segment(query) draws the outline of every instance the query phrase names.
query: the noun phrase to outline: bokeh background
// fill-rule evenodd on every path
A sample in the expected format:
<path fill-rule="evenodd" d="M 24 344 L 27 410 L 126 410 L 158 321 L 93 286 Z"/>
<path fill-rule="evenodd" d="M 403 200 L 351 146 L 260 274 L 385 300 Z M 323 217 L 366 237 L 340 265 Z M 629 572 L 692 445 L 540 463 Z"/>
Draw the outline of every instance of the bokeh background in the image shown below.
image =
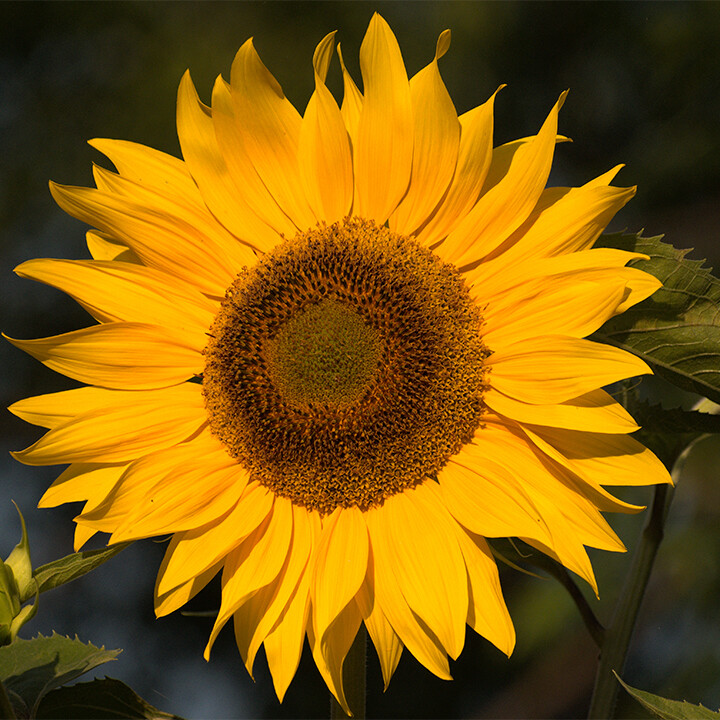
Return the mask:
<path fill-rule="evenodd" d="M 561 115 L 560 131 L 575 141 L 558 147 L 551 184 L 578 185 L 620 163 L 627 163 L 617 181 L 639 187 L 638 194 L 611 227 L 660 234 L 677 247 L 695 247 L 692 257 L 720 260 L 720 3 L 592 2 L 446 2 L 1 2 L 0 9 L 0 328 L 12 337 L 38 337 L 89 325 L 87 316 L 60 292 L 16 278 L 11 268 L 30 257 L 86 257 L 84 226 L 56 208 L 47 189 L 48 179 L 75 185 L 91 185 L 91 163 L 109 164 L 85 142 L 94 137 L 128 138 L 179 155 L 174 123 L 175 92 L 187 67 L 206 103 L 216 74 L 228 74 L 235 51 L 249 36 L 293 103 L 302 111 L 313 89 L 310 56 L 324 34 L 336 28 L 350 69 L 359 82 L 357 52 L 372 12 L 380 10 L 396 32 L 411 76 L 432 59 L 437 35 L 448 26 L 453 31 L 451 48 L 440 67 L 459 113 L 481 103 L 502 83 L 509 84 L 496 100 L 496 144 L 536 132 L 561 90 L 572 89 Z M 125 652 L 105 672 L 126 682 L 156 707 L 191 718 L 326 717 L 329 698 L 307 650 L 283 705 L 278 705 L 262 655 L 256 665 L 255 682 L 246 675 L 229 630 L 223 632 L 208 665 L 201 657 L 212 620 L 177 615 L 154 620 L 151 588 L 165 545 L 144 540 L 91 575 L 41 597 L 39 616 L 23 629 L 24 637 L 53 630 Z M 585 714 L 598 655 L 570 600 L 556 583 L 502 570 L 503 587 L 518 631 L 517 649 L 509 660 L 483 640 L 469 633 L 466 650 L 452 666 L 455 682 L 438 681 L 406 652 L 387 692 L 383 694 L 377 658 L 369 652 L 369 717 L 568 718 Z M 720 590 L 720 450 L 709 439 L 689 459 L 678 490 L 624 676 L 632 686 L 720 707 L 720 623 L 717 600 Z M 6 453 L 37 440 L 38 431 L 0 410 L 0 554 L 5 558 L 20 535 L 12 498 L 26 516 L 35 565 L 71 552 L 73 507 L 37 511 L 36 503 L 59 469 L 22 467 Z M 0 403 L 3 407 L 26 396 L 74 386 L 4 342 L 0 347 Z M 609 617 L 630 557 L 594 552 L 601 590 L 601 600 L 591 600 L 601 618 Z M 631 549 L 642 526 L 643 517 L 617 517 L 612 523 Z M 655 390 L 667 404 L 692 404 L 692 398 L 658 385 Z M 218 608 L 216 587 L 193 601 L 193 610 Z M 627 700 L 620 715 L 641 716 Z M 646 503 L 650 496 L 642 491 L 633 499 Z M 340 89 L 337 65 L 331 82 Z"/>

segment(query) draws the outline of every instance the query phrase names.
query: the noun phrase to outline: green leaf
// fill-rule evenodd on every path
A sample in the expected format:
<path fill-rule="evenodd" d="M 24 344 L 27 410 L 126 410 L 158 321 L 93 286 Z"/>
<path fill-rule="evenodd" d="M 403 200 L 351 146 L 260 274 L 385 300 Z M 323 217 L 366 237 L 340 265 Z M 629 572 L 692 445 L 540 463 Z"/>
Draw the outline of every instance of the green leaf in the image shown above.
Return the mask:
<path fill-rule="evenodd" d="M 638 424 L 645 430 L 649 432 L 686 433 L 720 433 L 720 415 L 679 408 L 673 408 L 667 409 L 658 404 L 652 404 L 646 401 L 640 401 L 633 404 L 632 414 Z"/>
<path fill-rule="evenodd" d="M 37 568 L 34 572 L 34 578 L 37 582 L 41 593 L 69 582 L 91 571 L 116 555 L 132 543 L 126 542 L 104 548 L 75 553 Z M 28 600 L 29 595 L 22 600 Z"/>
<path fill-rule="evenodd" d="M 4 684 L 18 715 L 24 717 L 34 717 L 40 702 L 47 693 L 76 678 L 102 664 L 115 659 L 121 650 L 107 650 L 53 633 L 51 637 L 39 636 L 30 640 L 16 639 L 12 644 L 0 647 L 0 679 Z"/>
<path fill-rule="evenodd" d="M 76 720 L 111 719 L 115 720 L 134 719 L 161 720 L 183 720 L 178 716 L 166 713 L 155 708 L 140 697 L 129 687 L 120 681 L 110 678 L 84 683 L 80 683 L 53 691 L 43 699 L 38 709 L 37 718 L 44 720 Z"/>
<path fill-rule="evenodd" d="M 631 696 L 661 720 L 720 720 L 720 712 L 713 712 L 701 705 L 692 704 L 685 701 L 677 701 L 668 699 L 640 690 L 631 687 L 624 683 L 615 672 L 618 680 Z"/>
<path fill-rule="evenodd" d="M 644 359 L 658 374 L 679 387 L 720 402 L 720 280 L 712 275 L 709 268 L 703 267 L 703 261 L 686 260 L 687 250 L 679 250 L 661 241 L 661 237 L 645 238 L 640 235 L 603 235 L 595 246 L 616 248 L 647 254 L 650 260 L 635 260 L 628 264 L 653 275 L 663 282 L 663 287 L 646 300 L 607 322 L 592 336 L 597 340 L 621 347 Z"/>

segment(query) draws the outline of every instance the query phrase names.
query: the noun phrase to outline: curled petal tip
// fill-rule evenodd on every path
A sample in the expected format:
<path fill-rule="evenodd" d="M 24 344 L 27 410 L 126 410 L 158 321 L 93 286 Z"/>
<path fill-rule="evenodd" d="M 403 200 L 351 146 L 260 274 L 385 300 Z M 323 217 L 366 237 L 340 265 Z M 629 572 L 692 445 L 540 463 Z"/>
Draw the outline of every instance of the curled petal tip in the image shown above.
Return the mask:
<path fill-rule="evenodd" d="M 447 52 L 450 46 L 451 40 L 451 30 L 446 28 L 440 35 L 437 42 L 436 49 L 436 53 L 435 58 L 436 60 L 444 56 Z"/>

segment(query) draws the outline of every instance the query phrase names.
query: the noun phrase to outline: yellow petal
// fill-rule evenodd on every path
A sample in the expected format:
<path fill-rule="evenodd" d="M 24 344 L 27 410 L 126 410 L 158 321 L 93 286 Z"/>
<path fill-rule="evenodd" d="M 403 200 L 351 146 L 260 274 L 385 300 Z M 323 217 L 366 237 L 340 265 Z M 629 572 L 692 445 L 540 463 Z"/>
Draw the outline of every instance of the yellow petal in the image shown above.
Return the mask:
<path fill-rule="evenodd" d="M 479 634 L 486 638 L 508 656 L 512 653 L 515 643 L 515 631 L 502 594 L 497 567 L 487 543 L 483 538 L 457 526 L 456 532 L 467 570 L 469 587 L 468 624 Z"/>
<path fill-rule="evenodd" d="M 231 459 L 220 458 L 221 465 L 215 465 L 218 461 L 210 453 L 201 456 L 194 450 L 178 461 L 169 473 L 158 476 L 158 480 L 150 490 L 143 494 L 133 510 L 125 514 L 112 534 L 111 542 L 121 542 L 195 529 L 221 518 L 236 505 L 248 481 L 249 473 Z"/>
<path fill-rule="evenodd" d="M 375 12 L 372 18 L 360 49 L 360 65 L 364 86 L 364 96 L 358 129 L 358 137 L 354 152 L 354 162 L 358 201 L 355 214 L 380 224 L 384 223 L 405 194 L 410 179 L 413 151 L 413 120 L 409 85 L 405 68 L 397 41 L 385 20 Z"/>
<path fill-rule="evenodd" d="M 616 310 L 616 314 L 620 314 L 654 294 L 663 285 L 660 281 L 650 274 L 634 268 L 623 268 L 620 275 L 624 280 L 626 288 L 625 297 Z"/>
<path fill-rule="evenodd" d="M 439 73 L 438 60 L 449 49 L 450 31 L 446 30 L 439 37 L 434 60 L 410 80 L 410 89 L 414 128 L 412 168 L 408 191 L 390 218 L 390 229 L 405 235 L 412 234 L 428 217 L 444 196 L 456 168 L 460 138 L 460 124 L 452 101 Z"/>
<path fill-rule="evenodd" d="M 215 132 L 214 114 L 200 100 L 187 70 L 179 85 L 177 105 L 177 121 L 178 135 L 183 155 L 206 205 L 217 219 L 234 235 L 246 244 L 266 253 L 282 240 L 280 234 L 265 222 L 261 220 L 248 203 L 242 189 L 237 186 L 218 145 Z"/>
<path fill-rule="evenodd" d="M 116 398 L 125 397 L 121 392 L 92 387 L 82 387 L 70 390 L 36 396 L 24 399 L 9 406 L 8 410 L 17 416 L 29 423 L 50 429 L 63 424 L 78 415 L 114 404 Z"/>
<path fill-rule="evenodd" d="M 212 119 L 218 148 L 235 188 L 235 192 L 242 195 L 241 208 L 243 203 L 277 234 L 292 238 L 296 233 L 298 228 L 279 205 L 263 182 L 252 163 L 246 147 L 243 130 L 244 117 L 236 115 L 229 85 L 219 76 L 213 88 L 212 97 Z M 197 123 L 202 122 L 198 116 Z"/>
<path fill-rule="evenodd" d="M 199 351 L 207 344 L 207 332 L 219 308 L 217 303 L 209 300 L 193 287 L 152 268 L 114 261 L 83 261 L 44 259 L 35 259 L 21 264 L 14 270 L 19 276 L 39 281 L 57 288 L 70 295 L 100 322 L 132 321 L 159 325 L 183 332 Z"/>
<path fill-rule="evenodd" d="M 447 510 L 436 483 L 427 481 L 421 485 L 386 499 L 378 518 L 377 529 L 373 542 L 377 539 L 391 559 L 392 567 L 402 593 L 410 607 L 439 639 L 451 657 L 455 658 L 461 652 L 464 640 L 468 601 L 466 576 L 461 553 L 454 535 L 454 520 Z"/>
<path fill-rule="evenodd" d="M 375 596 L 374 581 L 371 561 L 366 578 L 355 598 L 371 639 L 376 649 L 381 666 L 385 689 L 386 691 L 388 686 L 401 657 L 403 647 L 402 643 L 383 612 Z"/>
<path fill-rule="evenodd" d="M 189 437 L 206 421 L 200 387 L 194 384 L 184 384 L 179 386 L 150 392 L 120 393 L 107 392 L 107 404 L 97 409 L 86 412 L 48 431 L 41 439 L 25 450 L 13 453 L 16 458 L 25 464 L 44 465 L 79 462 L 117 463 L 131 460 L 141 455 L 168 447 Z"/>
<path fill-rule="evenodd" d="M 277 81 L 262 63 L 254 48 L 252 40 L 247 40 L 237 53 L 231 68 L 231 99 L 234 116 L 241 121 L 240 130 L 247 154 L 257 173 L 278 204 L 300 230 L 306 230 L 313 226 L 317 219 L 305 200 L 297 157 L 301 120 L 297 111 L 285 97 Z"/>
<path fill-rule="evenodd" d="M 593 584 L 594 576 L 582 544 L 613 551 L 621 551 L 625 548 L 591 501 L 582 493 L 575 478 L 564 469 L 536 450 L 535 445 L 519 432 L 497 422 L 489 421 L 476 434 L 472 444 L 480 459 L 491 453 L 496 461 L 523 478 L 523 488 L 543 518 L 552 536 L 552 542 L 548 544 L 558 555 L 566 566 L 579 574 Z M 536 547 L 547 544 L 543 540 L 523 537 Z"/>
<path fill-rule="evenodd" d="M 536 140 L 536 136 L 529 136 L 508 142 L 493 149 L 491 163 L 483 187 L 483 194 L 488 192 L 500 182 L 507 174 L 515 159 L 516 154 L 532 141 Z M 568 188 L 546 188 L 541 194 L 537 204 L 534 209 L 535 211 L 544 198 L 553 198 L 548 204 L 564 194 Z M 556 144 L 570 141 L 565 136 L 557 135 L 555 139 Z"/>
<path fill-rule="evenodd" d="M 197 204 L 199 200 L 198 190 L 185 164 L 179 159 L 168 154 L 138 143 L 114 139 L 97 138 L 89 141 L 90 145 L 108 157 L 116 168 L 120 175 L 140 185 L 168 195 L 174 195 L 189 205 Z"/>
<path fill-rule="evenodd" d="M 570 272 L 528 280 L 496 295 L 485 303 L 482 298 L 487 289 L 479 287 L 474 299 L 482 306 L 486 306 L 483 316 L 487 323 L 484 339 L 490 347 L 498 347 L 538 334 L 537 328 L 548 334 L 566 334 L 582 338 L 595 331 L 607 320 L 652 295 L 662 284 L 657 278 L 634 268 L 619 267 Z M 552 312 L 553 308 L 566 308 L 566 313 Z"/>
<path fill-rule="evenodd" d="M 363 100 L 362 95 L 356 85 L 346 68 L 342 54 L 340 45 L 338 42 L 337 51 L 341 66 L 343 81 L 344 92 L 341 107 L 341 114 L 351 141 L 352 148 L 356 147 L 357 141 L 359 124 Z"/>
<path fill-rule="evenodd" d="M 180 233 L 193 233 L 204 239 L 204 243 L 218 261 L 237 272 L 245 266 L 255 264 L 255 254 L 251 247 L 241 242 L 227 231 L 210 213 L 196 187 L 194 197 L 190 202 L 172 192 L 171 188 L 166 188 L 161 191 L 149 188 L 95 165 L 93 172 L 98 188 L 105 193 L 119 195 L 123 199 L 139 205 L 152 216 L 155 209 L 162 206 L 166 218 L 175 220 L 180 229 Z"/>
<path fill-rule="evenodd" d="M 596 508 L 602 512 L 635 513 L 644 510 L 646 506 L 640 506 L 625 502 L 608 493 L 592 475 L 585 475 L 559 452 L 554 446 L 547 442 L 529 427 L 523 426 L 516 429 L 525 435 L 535 446 L 542 453 L 569 472 L 562 472 L 562 479 L 565 484 L 589 499 Z"/>
<path fill-rule="evenodd" d="M 521 225 L 531 212 L 545 187 L 550 170 L 556 139 L 558 113 L 567 93 L 563 93 L 546 120 L 537 136 L 522 145 L 514 155 L 506 175 L 493 187 L 483 195 L 461 223 L 436 250 L 442 258 L 459 266 L 479 260 L 490 253 Z"/>
<path fill-rule="evenodd" d="M 672 484 L 672 480 L 666 468 L 652 452 L 632 437 L 621 435 L 612 435 L 539 427 L 532 427 L 533 431 L 563 454 L 575 472 L 599 485 L 644 485 L 664 483 Z"/>
<path fill-rule="evenodd" d="M 121 262 L 129 262 L 141 264 L 141 261 L 134 251 L 130 250 L 127 246 L 119 242 L 107 233 L 90 230 L 86 234 L 86 240 L 89 252 L 94 260 L 115 260 Z"/>
<path fill-rule="evenodd" d="M 164 595 L 156 598 L 155 611 L 156 617 L 162 617 L 171 613 L 183 606 L 206 586 L 217 574 L 221 568 L 221 563 L 218 563 L 203 573 L 170 591 Z"/>
<path fill-rule="evenodd" d="M 206 427 L 184 443 L 178 443 L 144 455 L 134 462 L 130 463 L 117 484 L 104 502 L 78 517 L 76 521 L 93 527 L 99 531 L 113 533 L 124 524 L 127 518 L 143 511 L 151 512 L 152 508 L 146 497 L 154 490 L 158 483 L 198 455 L 203 454 L 213 466 L 223 467 L 223 462 L 227 462 L 227 456 L 222 447 Z M 116 537 L 113 541 L 120 542 Z"/>
<path fill-rule="evenodd" d="M 357 634 L 361 621 L 361 614 L 356 604 L 352 602 L 345 606 L 332 625 L 322 642 L 311 621 L 308 625 L 308 639 L 317 667 L 330 690 L 346 713 L 352 715 L 344 693 L 342 669 L 347 654 Z"/>
<path fill-rule="evenodd" d="M 488 537 L 514 537 L 522 536 L 535 537 L 542 541 L 549 541 L 549 532 L 541 515 L 515 475 L 489 458 L 470 452 L 475 449 L 469 444 L 449 461 L 438 475 L 443 500 L 449 511 L 463 526 L 476 533 Z"/>
<path fill-rule="evenodd" d="M 598 587 L 593 568 L 584 546 L 575 536 L 572 528 L 566 527 L 556 542 L 555 548 L 549 547 L 533 539 L 523 539 L 530 545 L 563 565 L 588 583 L 598 599 L 599 598 Z M 561 518 L 552 508 L 548 511 L 550 516 L 554 514 Z M 553 520 L 556 526 L 561 527 L 561 522 Z"/>
<path fill-rule="evenodd" d="M 82 548 L 90 539 L 96 535 L 95 531 L 89 528 L 87 528 L 81 525 L 76 525 L 73 540 L 73 544 L 74 552 L 79 552 Z"/>
<path fill-rule="evenodd" d="M 570 275 L 587 274 L 593 271 L 615 272 L 634 259 L 649 259 L 646 255 L 608 248 L 595 248 L 565 255 L 519 260 L 511 265 L 506 264 L 504 255 L 482 263 L 464 274 L 464 280 L 471 285 L 470 294 L 481 305 L 498 295 L 539 279 L 549 283 Z"/>
<path fill-rule="evenodd" d="M 95 488 L 88 492 L 89 498 L 83 506 L 82 512 L 90 512 L 98 506 L 103 503 L 107 495 L 113 486 L 100 484 L 99 487 Z M 74 551 L 77 553 L 88 540 L 98 533 L 96 530 L 78 523 L 75 517 L 75 529 L 73 543 Z M 118 469 L 118 474 L 121 474 L 123 466 L 109 466 Z M 76 468 L 80 466 L 79 464 L 72 464 L 70 468 Z M 84 467 L 93 467 L 87 465 Z M 86 474 L 90 475 L 91 471 Z"/>
<path fill-rule="evenodd" d="M 626 286 L 621 277 L 610 276 L 606 283 L 579 280 L 551 283 L 542 282 L 528 283 L 524 289 L 509 293 L 488 305 L 482 317 L 486 322 L 482 338 L 490 348 L 501 348 L 542 334 L 565 335 L 577 338 L 586 337 L 603 325 L 605 321 L 614 316 L 626 293 Z"/>
<path fill-rule="evenodd" d="M 209 659 L 210 651 L 219 632 L 235 611 L 257 591 L 275 580 L 278 576 L 285 562 L 290 544 L 292 529 L 292 504 L 284 498 L 275 495 L 272 511 L 261 525 L 246 538 L 240 546 L 230 552 L 225 562 L 222 581 L 222 600 L 220 609 L 204 653 L 205 660 Z"/>
<path fill-rule="evenodd" d="M 327 633 L 335 619 L 356 594 L 366 576 L 368 552 L 368 538 L 366 525 L 361 511 L 356 508 L 339 508 L 323 524 L 323 530 L 316 556 L 311 592 L 313 608 L 313 626 L 320 643 L 324 645 Z"/>
<path fill-rule="evenodd" d="M 177 207 L 159 198 L 155 206 L 147 207 L 129 198 L 88 188 L 63 186 L 51 183 L 51 193 L 58 204 L 69 214 L 99 229 L 110 233 L 137 253 L 144 263 L 175 276 L 211 295 L 222 297 L 241 267 L 230 266 L 226 249 L 198 231 L 194 224 L 177 216 Z"/>
<path fill-rule="evenodd" d="M 315 90 L 307 106 L 300 129 L 298 152 L 300 174 L 307 199 L 316 217 L 329 223 L 340 220 L 350 212 L 353 198 L 353 176 L 351 151 L 349 137 L 340 111 L 335 100 L 324 82 L 334 37 L 334 32 L 326 36 L 317 47 L 314 58 L 315 74 Z"/>
<path fill-rule="evenodd" d="M 274 687 L 279 700 L 282 702 L 287 689 L 297 669 L 300 660 L 306 628 L 309 622 L 310 608 L 310 573 L 305 572 L 301 576 L 297 589 L 269 635 L 265 638 L 264 645 L 269 668 L 272 675 Z M 320 533 L 320 521 L 317 513 L 308 513 L 314 545 Z"/>
<path fill-rule="evenodd" d="M 509 266 L 519 261 L 561 255 L 589 249 L 613 217 L 635 194 L 636 188 L 610 187 L 609 183 L 623 166 L 618 166 L 610 171 L 578 188 L 550 188 L 543 195 L 527 221 L 507 240 L 503 261 Z"/>
<path fill-rule="evenodd" d="M 522 341 L 501 349 L 489 357 L 486 364 L 491 367 L 490 382 L 495 389 L 516 399 L 531 403 L 547 404 L 569 400 L 597 388 L 624 379 L 651 372 L 648 366 L 640 359 L 621 349 L 587 340 L 551 335 Z"/>
<path fill-rule="evenodd" d="M 280 621 L 264 641 L 264 645 L 267 659 L 277 697 L 282 702 L 288 687 L 296 672 L 301 657 L 310 608 L 309 593 L 309 577 L 304 575 L 297 592 L 290 602 Z"/>
<path fill-rule="evenodd" d="M 284 566 L 276 581 L 263 588 L 245 602 L 234 614 L 234 623 L 236 643 L 250 675 L 252 676 L 254 661 L 259 648 L 290 603 L 306 571 L 313 544 L 313 534 L 309 514 L 305 508 L 293 505 L 293 534 L 289 553 Z"/>
<path fill-rule="evenodd" d="M 203 371 L 203 357 L 201 352 L 190 344 L 183 333 L 158 326 L 140 323 L 109 323 L 46 338 L 23 340 L 6 338 L 13 344 L 31 355 L 53 370 L 85 383 L 121 390 L 136 390 L 160 388 L 179 384 Z"/>
<path fill-rule="evenodd" d="M 421 618 L 413 612 L 405 598 L 395 574 L 395 559 L 391 545 L 387 540 L 388 531 L 386 526 L 389 521 L 387 517 L 383 517 L 385 507 L 377 509 L 370 509 L 365 516 L 370 537 L 372 551 L 369 557 L 368 575 L 372 577 L 375 601 L 404 645 L 422 665 L 442 679 L 451 680 L 447 655 L 440 641 Z"/>
<path fill-rule="evenodd" d="M 461 128 L 456 168 L 449 187 L 439 206 L 429 220 L 418 232 L 416 236 L 424 245 L 432 245 L 447 236 L 462 220 L 476 203 L 482 189 L 492 159 L 493 117 L 494 101 L 497 90 L 488 101 L 459 117 Z"/>
<path fill-rule="evenodd" d="M 640 428 L 623 406 L 618 403 L 604 390 L 598 389 L 566 401 L 547 405 L 526 403 L 507 396 L 491 388 L 483 396 L 484 401 L 493 411 L 519 422 L 600 433 L 632 433 Z"/>
<path fill-rule="evenodd" d="M 171 541 L 158 576 L 156 592 L 162 595 L 191 580 L 194 576 L 199 575 L 221 560 L 235 548 L 265 520 L 272 507 L 272 494 L 257 482 L 251 482 L 246 487 L 236 506 L 223 518 L 197 529 L 176 534 Z"/>
<path fill-rule="evenodd" d="M 38 507 L 43 508 L 55 507 L 68 502 L 89 501 L 93 504 L 104 499 L 111 491 L 120 478 L 127 467 L 126 463 L 109 465 L 90 463 L 73 463 L 54 481 L 38 502 Z"/>

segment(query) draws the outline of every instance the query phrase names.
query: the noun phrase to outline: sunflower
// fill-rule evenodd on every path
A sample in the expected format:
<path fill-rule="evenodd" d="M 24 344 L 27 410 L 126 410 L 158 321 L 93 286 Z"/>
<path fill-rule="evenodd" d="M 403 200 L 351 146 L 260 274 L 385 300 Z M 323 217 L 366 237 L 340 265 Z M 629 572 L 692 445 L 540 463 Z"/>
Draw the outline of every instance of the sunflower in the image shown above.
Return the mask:
<path fill-rule="evenodd" d="M 281 701 L 297 668 L 306 635 L 323 680 L 346 710 L 341 666 L 363 622 L 377 651 L 387 685 L 405 648 L 438 677 L 450 679 L 448 657 L 459 657 L 467 625 L 509 655 L 515 638 L 487 538 L 517 537 L 558 561 L 598 590 L 585 546 L 620 552 L 624 546 L 600 513 L 639 510 L 613 497 L 604 486 L 668 483 L 668 474 L 654 455 L 629 435 L 638 425 L 602 387 L 650 371 L 643 361 L 620 349 L 584 339 L 607 320 L 654 293 L 658 280 L 625 264 L 642 255 L 592 246 L 605 226 L 635 191 L 610 185 L 619 166 L 580 187 L 547 188 L 563 92 L 537 134 L 492 149 L 494 97 L 459 117 L 437 70 L 451 33 L 440 34 L 434 59 L 409 81 L 398 44 L 386 21 L 375 14 L 360 48 L 361 94 L 337 49 L 345 88 L 340 106 L 324 84 L 334 50 L 334 33 L 320 41 L 313 58 L 315 89 L 303 116 L 296 111 L 248 41 L 237 51 L 229 83 L 218 77 L 209 107 L 201 103 L 188 73 L 178 88 L 177 124 L 183 160 L 128 141 L 93 140 L 118 171 L 95 168 L 96 189 L 50 185 L 61 208 L 95 228 L 86 234 L 92 260 L 37 259 L 19 265 L 17 274 L 60 288 L 84 307 L 98 324 L 54 337 L 11 341 L 52 369 L 86 384 L 80 388 L 21 400 L 11 411 L 48 432 L 15 458 L 30 465 L 70 464 L 39 501 L 42 508 L 84 500 L 74 539 L 78 548 L 97 532 L 109 533 L 111 543 L 171 534 L 154 593 L 158 617 L 178 609 L 222 572 L 222 602 L 205 653 L 230 619 L 249 673 L 262 645 Z"/>

